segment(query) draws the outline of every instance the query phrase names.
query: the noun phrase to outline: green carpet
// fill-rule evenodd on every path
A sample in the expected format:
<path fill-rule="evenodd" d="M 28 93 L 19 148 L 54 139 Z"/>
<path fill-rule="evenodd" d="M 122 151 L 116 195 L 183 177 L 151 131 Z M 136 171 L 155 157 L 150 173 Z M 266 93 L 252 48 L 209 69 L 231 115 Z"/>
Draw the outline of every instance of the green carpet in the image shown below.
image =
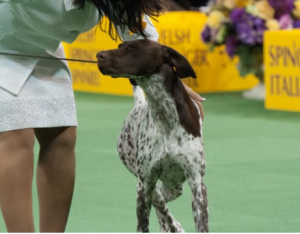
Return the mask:
<path fill-rule="evenodd" d="M 265 110 L 263 102 L 242 99 L 240 92 L 217 94 L 203 94 L 207 99 L 204 104 L 205 111 L 204 132 L 204 137 L 207 166 L 205 181 L 208 188 L 208 193 L 210 216 L 210 232 L 300 232 L 300 114 Z M 79 119 L 77 149 L 77 177 L 74 198 L 66 232 L 135 232 L 136 226 L 135 204 L 136 194 L 136 179 L 123 165 L 118 157 L 115 145 L 117 136 L 126 117 L 133 105 L 132 98 L 105 95 L 76 93 L 77 110 Z M 183 195 L 177 200 L 169 204 L 171 211 L 187 232 L 195 232 L 191 209 L 191 194 L 187 183 Z M 158 232 L 159 228 L 154 210 L 152 210 L 150 224 L 150 232 Z M 38 228 L 38 210 L 36 188 L 35 186 L 34 207 L 36 224 Z M 2 217 L 0 217 L 0 232 L 6 232 Z"/>

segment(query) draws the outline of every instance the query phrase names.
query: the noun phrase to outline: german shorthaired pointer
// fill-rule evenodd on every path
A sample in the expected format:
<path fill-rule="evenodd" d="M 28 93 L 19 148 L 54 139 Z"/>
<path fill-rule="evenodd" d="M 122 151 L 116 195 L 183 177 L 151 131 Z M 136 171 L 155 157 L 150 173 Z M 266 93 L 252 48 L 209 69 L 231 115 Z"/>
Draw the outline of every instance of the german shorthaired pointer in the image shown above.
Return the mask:
<path fill-rule="evenodd" d="M 166 204 L 182 195 L 184 182 L 188 181 L 193 197 L 192 206 L 196 230 L 200 232 L 208 232 L 208 214 L 207 191 L 203 181 L 205 170 L 205 158 L 203 150 L 202 123 L 198 107 L 187 93 L 180 79 L 188 77 L 196 77 L 195 73 L 188 61 L 180 54 L 171 48 L 149 40 L 136 40 L 120 44 L 119 49 L 104 51 L 97 54 L 99 70 L 105 75 L 109 75 L 113 77 L 128 77 L 133 85 L 139 85 L 134 87 L 135 99 L 135 106 L 124 123 L 123 128 L 119 136 L 117 146 L 120 158 L 125 165 L 137 178 L 137 215 L 138 221 L 137 232 L 149 232 L 149 218 L 151 204 L 155 207 L 162 232 L 185 232 L 181 226 L 171 214 Z M 142 92 L 138 86 L 143 89 L 146 96 L 146 102 Z M 158 179 L 162 182 L 159 187 Z"/>

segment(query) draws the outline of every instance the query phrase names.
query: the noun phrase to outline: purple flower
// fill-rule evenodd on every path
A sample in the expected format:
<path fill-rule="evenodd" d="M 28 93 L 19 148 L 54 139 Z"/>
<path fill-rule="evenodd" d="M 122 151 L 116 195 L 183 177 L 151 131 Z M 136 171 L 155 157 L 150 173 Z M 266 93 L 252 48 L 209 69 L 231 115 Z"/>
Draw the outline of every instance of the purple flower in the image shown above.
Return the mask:
<path fill-rule="evenodd" d="M 265 26 L 265 21 L 263 19 L 255 17 L 252 18 L 254 25 L 254 27 L 257 29 L 263 29 L 267 28 Z"/>
<path fill-rule="evenodd" d="M 260 29 L 256 31 L 256 41 L 258 44 L 262 44 L 263 42 L 263 38 L 265 30 L 266 29 Z"/>
<path fill-rule="evenodd" d="M 241 41 L 242 42 L 249 45 L 253 45 L 252 46 L 256 44 L 255 31 L 249 27 L 246 27 L 241 25 L 238 30 L 239 32 L 239 38 Z"/>
<path fill-rule="evenodd" d="M 235 55 L 237 44 L 238 46 L 238 42 L 235 36 L 231 36 L 227 38 L 226 41 L 226 47 L 225 47 L 227 54 L 231 57 L 233 57 Z"/>
<path fill-rule="evenodd" d="M 283 29 L 289 29 L 293 27 L 293 21 L 290 15 L 288 14 L 284 14 L 286 15 L 281 16 L 279 20 L 280 28 Z"/>
<path fill-rule="evenodd" d="M 220 29 L 211 29 L 211 35 L 210 33 L 211 37 L 211 42 L 216 43 L 217 41 L 217 37 Z"/>
<path fill-rule="evenodd" d="M 217 42 L 217 38 L 219 31 L 219 29 L 214 29 L 210 28 L 207 24 L 204 29 L 201 33 L 201 38 L 203 42 L 207 44 L 210 43 L 216 44 Z"/>
<path fill-rule="evenodd" d="M 263 40 L 263 34 L 266 28 L 265 29 L 265 24 L 263 20 L 252 15 L 246 12 L 244 12 L 244 14 L 240 16 L 238 21 L 235 24 L 235 30 L 239 39 L 242 43 L 247 44 L 252 46 L 256 44 L 261 44 Z"/>
<path fill-rule="evenodd" d="M 233 23 L 236 23 L 241 20 L 241 19 L 245 13 L 245 9 L 238 8 L 234 10 L 233 10 L 230 15 L 230 18 Z"/>
<path fill-rule="evenodd" d="M 265 21 L 259 18 L 255 17 L 253 17 L 254 27 L 255 33 L 256 43 L 261 44 L 263 43 L 263 36 L 266 29 L 265 22 Z"/>
<path fill-rule="evenodd" d="M 300 28 L 300 20 L 297 20 L 293 22 L 293 27 L 296 28 Z"/>
<path fill-rule="evenodd" d="M 207 24 L 201 34 L 201 39 L 202 37 L 203 42 L 208 43 L 211 41 L 211 30 Z"/>
<path fill-rule="evenodd" d="M 269 4 L 275 9 L 275 18 L 278 19 L 284 15 L 286 14 L 290 14 L 292 11 L 294 7 L 294 5 L 293 0 L 268 0 Z"/>

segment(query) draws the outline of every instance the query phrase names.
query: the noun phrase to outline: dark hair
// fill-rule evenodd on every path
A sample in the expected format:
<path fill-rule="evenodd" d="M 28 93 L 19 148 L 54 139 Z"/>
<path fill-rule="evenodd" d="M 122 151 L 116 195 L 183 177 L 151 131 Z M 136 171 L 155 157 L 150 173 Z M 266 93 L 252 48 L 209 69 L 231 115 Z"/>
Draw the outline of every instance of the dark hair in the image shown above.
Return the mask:
<path fill-rule="evenodd" d="M 147 36 L 144 31 L 142 22 L 144 13 L 150 17 L 157 16 L 164 11 L 164 7 L 161 0 L 74 0 L 74 3 L 82 8 L 84 7 L 86 1 L 92 2 L 96 7 L 99 12 L 100 18 L 101 20 L 105 14 L 109 20 L 109 35 L 115 40 L 117 36 L 114 32 L 113 28 L 113 24 L 120 27 L 123 31 L 126 25 L 131 32 L 137 33 L 146 38 Z M 100 20 L 100 24 L 104 21 Z M 104 29 L 101 27 L 102 31 Z"/>

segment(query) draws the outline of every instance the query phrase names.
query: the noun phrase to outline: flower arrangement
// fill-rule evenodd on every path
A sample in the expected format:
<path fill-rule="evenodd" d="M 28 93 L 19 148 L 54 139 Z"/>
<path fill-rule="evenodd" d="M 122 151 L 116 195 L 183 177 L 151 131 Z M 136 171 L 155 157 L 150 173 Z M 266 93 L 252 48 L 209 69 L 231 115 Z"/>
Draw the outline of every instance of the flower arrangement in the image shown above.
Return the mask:
<path fill-rule="evenodd" d="M 263 63 L 262 54 L 263 33 L 267 30 L 274 30 L 285 29 L 300 28 L 300 0 L 215 0 L 210 6 L 210 10 L 206 24 L 201 34 L 202 39 L 212 50 L 215 46 L 224 45 L 227 53 L 230 57 L 238 54 L 240 61 L 240 68 L 239 70 L 242 77 L 250 73 L 255 74 L 261 81 L 263 77 L 262 65 Z"/>

